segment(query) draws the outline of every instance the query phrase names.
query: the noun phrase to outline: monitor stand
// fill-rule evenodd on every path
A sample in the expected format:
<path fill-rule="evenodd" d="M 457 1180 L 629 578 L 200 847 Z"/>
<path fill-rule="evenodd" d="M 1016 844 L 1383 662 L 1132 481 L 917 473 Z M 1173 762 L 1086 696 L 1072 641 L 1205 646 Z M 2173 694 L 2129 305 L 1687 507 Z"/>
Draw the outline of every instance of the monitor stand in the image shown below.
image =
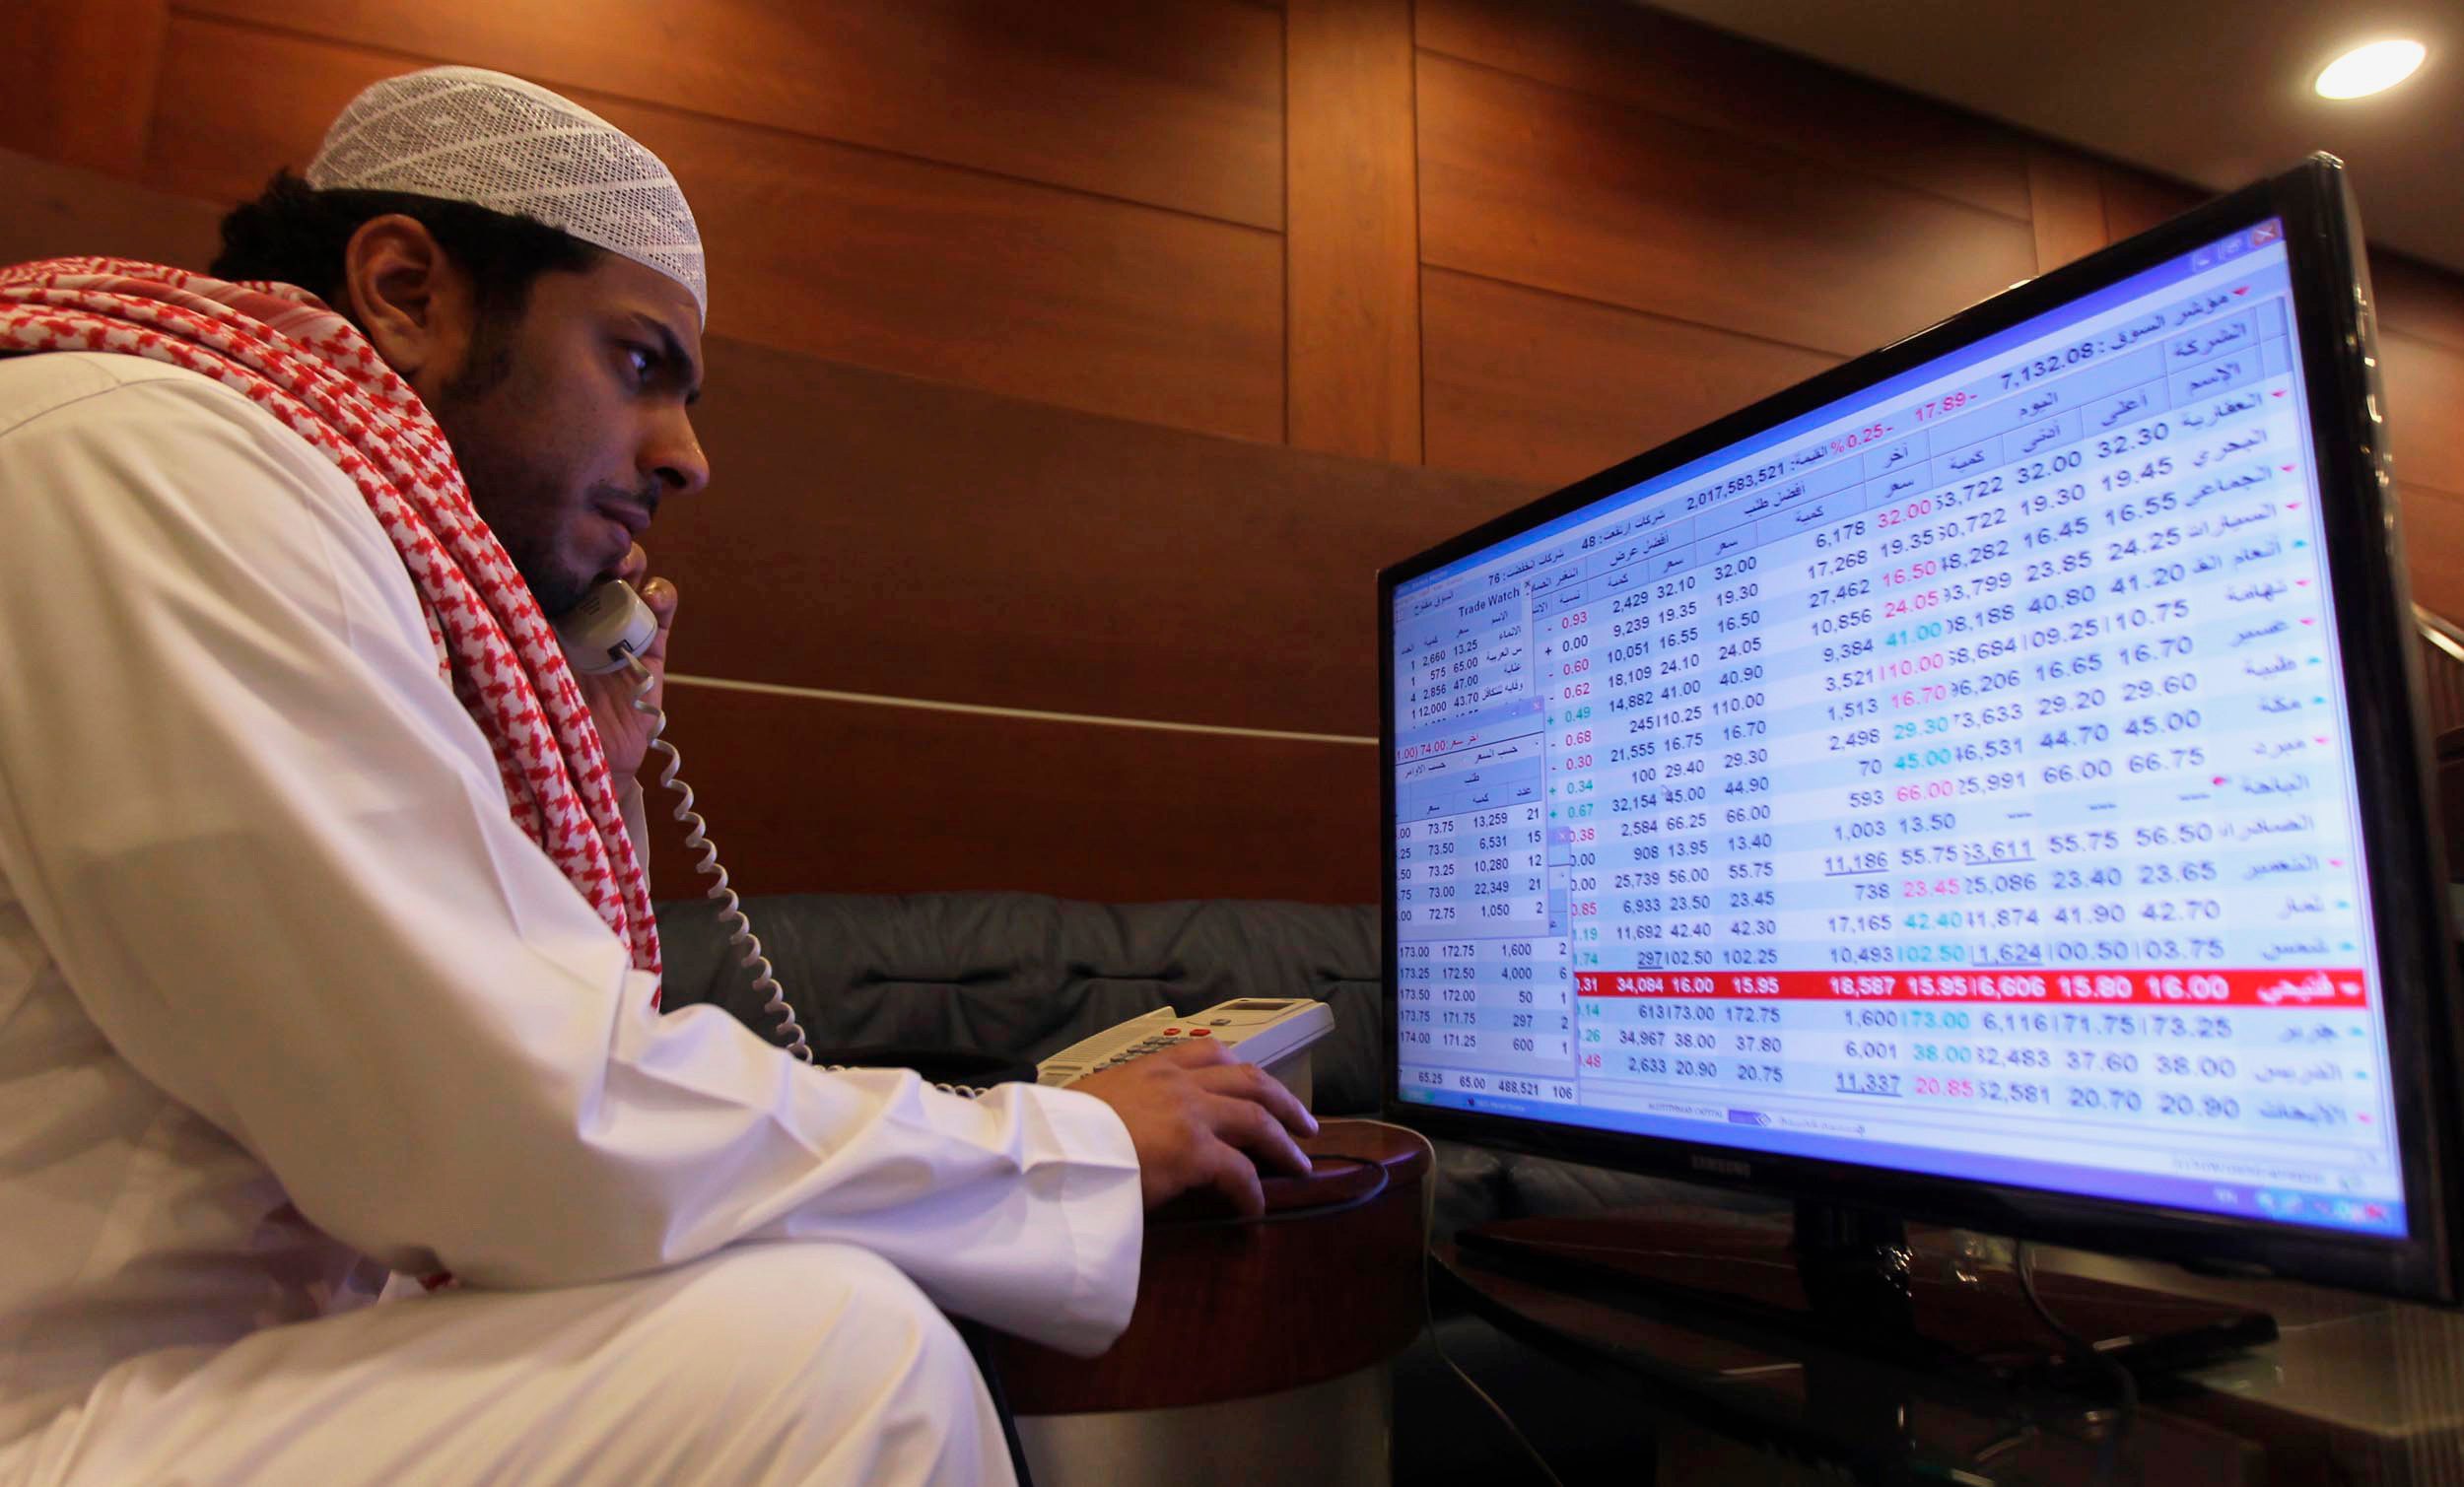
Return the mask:
<path fill-rule="evenodd" d="M 1897 1216 L 1801 1201 L 1793 1221 L 1706 1208 L 1679 1207 L 1502 1221 L 1465 1230 L 1456 1241 L 1464 1260 L 1600 1303 L 1885 1361 L 1919 1373 L 1954 1372 L 1970 1385 L 2102 1394 L 2110 1381 L 2065 1357 L 2063 1346 L 2034 1313 L 2009 1267 L 1961 1262 L 1948 1230 L 1923 1231 L 1915 1242 Z M 2038 1294 L 2055 1318 L 2092 1341 L 2101 1356 L 2148 1381 L 2276 1339 L 2274 1318 L 2236 1305 L 2064 1274 L 2038 1273 Z"/>

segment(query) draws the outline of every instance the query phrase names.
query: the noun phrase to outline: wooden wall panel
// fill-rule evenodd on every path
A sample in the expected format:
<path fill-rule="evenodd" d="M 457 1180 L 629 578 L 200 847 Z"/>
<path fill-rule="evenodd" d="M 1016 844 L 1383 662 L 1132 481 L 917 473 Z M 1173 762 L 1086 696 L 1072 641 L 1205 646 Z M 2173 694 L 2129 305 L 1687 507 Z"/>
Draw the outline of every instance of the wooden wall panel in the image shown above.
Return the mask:
<path fill-rule="evenodd" d="M 2464 494 L 2399 479 L 2397 491 L 2413 601 L 2458 624 L 2464 621 Z"/>
<path fill-rule="evenodd" d="M 1641 6 L 1582 0 L 1417 0 L 1418 43 L 1426 49 L 1639 108 L 2026 221 L 2032 209 L 2020 139 L 2001 125 Z"/>
<path fill-rule="evenodd" d="M 2381 328 L 2464 353 L 2464 277 L 2386 252 L 2371 252 L 2371 287 L 2377 299 L 2376 311 Z"/>
<path fill-rule="evenodd" d="M 695 419 L 715 471 L 708 493 L 664 508 L 646 545 L 684 594 L 674 651 L 678 669 L 743 679 L 966 703 L 1304 732 L 1374 734 L 1377 720 L 1374 571 L 1516 505 L 1524 488 L 1472 476 L 1317 454 L 1129 424 L 719 340 L 709 347 L 707 390 Z"/>
<path fill-rule="evenodd" d="M 702 0 L 685 7 L 659 0 L 428 0 L 413 6 L 394 0 L 185 0 L 182 9 L 411 55 L 499 68 L 561 90 L 580 89 L 1270 228 L 1282 224 L 1282 35 L 1272 12 L 1228 0 Z"/>
<path fill-rule="evenodd" d="M 849 705 L 679 685 L 670 691 L 671 732 L 722 861 L 740 892 L 899 892 L 983 889 L 1030 890 L 1103 902 L 1225 897 L 1369 903 L 1381 894 L 1378 750 L 1367 746 L 1280 741 Z M 662 790 L 650 786 L 653 893 L 662 898 L 693 897 L 709 881 L 694 875 Z"/>
<path fill-rule="evenodd" d="M 144 161 L 143 179 L 159 190 L 230 204 L 255 196 L 279 168 L 305 169 L 329 123 L 363 87 L 410 68 L 402 57 L 340 47 L 182 16 L 171 26 L 156 105 L 158 115 L 181 119 L 181 126 L 154 132 Z M 249 77 L 250 87 L 232 88 L 232 76 Z"/>
<path fill-rule="evenodd" d="M 1429 460 L 1434 465 L 1501 475 L 1543 490 L 1592 473 L 1837 364 L 1829 355 L 1432 268 L 1425 278 Z"/>
<path fill-rule="evenodd" d="M 2144 172 L 2110 165 L 2104 167 L 2103 194 L 2108 240 L 2119 240 L 2155 226 L 2205 200 L 2210 193 Z"/>
<path fill-rule="evenodd" d="M 2050 271 L 2106 245 L 2108 240 L 2101 179 L 2093 163 L 2067 150 L 2039 143 L 2028 150 L 2029 196 L 2038 274 Z"/>
<path fill-rule="evenodd" d="M 1852 175 L 1759 144 L 1426 52 L 1419 73 L 1423 258 L 1427 263 L 1838 353 L 1859 353 L 1905 334 L 2034 272 L 2035 248 L 2027 224 L 1932 195 Z"/>
<path fill-rule="evenodd" d="M 0 265 L 55 256 L 99 254 L 130 257 L 200 269 L 211 259 L 218 243 L 219 210 L 204 202 L 103 178 L 93 171 L 0 149 L 0 196 L 9 206 L 0 216 Z"/>
<path fill-rule="evenodd" d="M 640 137 L 688 183 L 710 254 L 714 332 L 1154 423 L 1279 441 L 1283 426 L 1282 245 L 1273 234 L 578 93 L 577 99 Z M 176 20 L 166 58 L 162 107 L 194 123 L 156 135 L 147 177 L 159 186 L 232 199 L 253 193 L 279 164 L 305 165 L 331 117 L 362 86 L 402 69 L 399 57 L 212 22 Z"/>
<path fill-rule="evenodd" d="M 2447 491 L 2464 491 L 2464 352 L 2392 331 L 2382 331 L 2379 341 L 2382 373 L 2386 387 L 2389 441 L 2398 482 L 2424 484 Z"/>
<path fill-rule="evenodd" d="M 1286 17 L 1290 110 L 1288 130 L 1288 440 L 1301 448 L 1416 463 L 1422 458 L 1418 247 L 1410 0 L 1293 0 Z"/>
<path fill-rule="evenodd" d="M 170 0 L 13 0 L 2 20 L 13 64 L 5 86 L 0 86 L 0 147 L 122 176 L 134 176 L 141 163 L 150 116 L 150 105 L 169 17 Z"/>

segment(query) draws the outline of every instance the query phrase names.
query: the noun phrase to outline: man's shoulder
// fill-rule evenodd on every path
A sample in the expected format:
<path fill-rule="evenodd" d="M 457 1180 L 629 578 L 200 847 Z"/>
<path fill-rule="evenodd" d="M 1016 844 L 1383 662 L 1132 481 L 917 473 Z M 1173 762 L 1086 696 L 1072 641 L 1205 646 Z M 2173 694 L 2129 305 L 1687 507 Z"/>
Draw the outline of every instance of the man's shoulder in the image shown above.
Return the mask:
<path fill-rule="evenodd" d="M 15 501 L 47 502 L 63 490 L 114 491 L 129 499 L 109 504 L 113 511 L 143 507 L 158 517 L 148 529 L 211 525 L 232 530 L 251 520 L 278 526 L 306 517 L 364 559 L 379 557 L 399 570 L 389 540 L 350 477 L 329 457 L 252 399 L 203 373 L 122 353 L 49 352 L 0 360 L 0 513 Z"/>
<path fill-rule="evenodd" d="M 92 544 L 122 554 L 149 545 L 188 563 L 209 549 L 231 545 L 252 554 L 252 574 L 266 585 L 327 596 L 347 571 L 368 580 L 352 623 L 403 631 L 428 643 L 416 595 L 393 543 L 351 477 L 314 445 L 246 396 L 202 373 L 124 353 L 53 352 L 0 360 L 0 528 L 15 532 L 80 524 Z"/>
<path fill-rule="evenodd" d="M 53 352 L 0 358 L 0 439 L 15 435 L 51 412 L 88 400 L 141 387 L 154 396 L 172 396 L 232 416 L 250 416 L 275 424 L 271 417 L 236 393 L 200 373 L 158 361 L 120 353 L 91 352 Z"/>
<path fill-rule="evenodd" d="M 152 470 L 164 491 L 181 491 L 208 467 L 227 474 L 243 465 L 285 477 L 263 485 L 312 495 L 314 503 L 364 513 L 366 505 L 340 467 L 263 406 L 211 376 L 162 362 L 123 353 L 50 352 L 0 358 L 0 461 L 21 473 L 82 471 L 124 479 Z"/>

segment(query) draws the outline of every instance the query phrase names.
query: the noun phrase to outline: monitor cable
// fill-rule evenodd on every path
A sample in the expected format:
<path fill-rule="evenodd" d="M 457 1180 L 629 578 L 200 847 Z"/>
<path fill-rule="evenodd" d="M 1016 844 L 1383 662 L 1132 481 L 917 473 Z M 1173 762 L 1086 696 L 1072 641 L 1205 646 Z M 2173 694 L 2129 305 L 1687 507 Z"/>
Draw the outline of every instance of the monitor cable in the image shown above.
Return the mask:
<path fill-rule="evenodd" d="M 1550 1487 L 1565 1486 L 1546 1458 L 1514 1420 L 1509 1412 L 1447 1351 L 1434 1317 L 1434 1281 L 1431 1251 L 1440 1164 L 1434 1143 L 1424 1133 L 1388 1122 L 1378 1122 L 1411 1135 L 1423 1148 L 1428 1162 L 1423 1188 L 1421 1241 L 1423 1317 L 1425 1333 L 1436 1356 L 1495 1417 Z"/>
<path fill-rule="evenodd" d="M 2035 1281 L 2036 1245 L 2021 1241 L 2017 1248 L 2014 1268 L 2023 1296 L 2043 1325 L 2062 1342 L 2070 1355 L 2106 1375 L 2112 1383 L 2117 1403 L 2098 1446 L 2097 1482 L 2115 1481 L 2121 1447 L 2135 1420 L 2139 1402 L 2138 1382 L 2128 1369 L 2102 1352 L 2090 1339 L 2059 1320 L 2041 1299 Z"/>

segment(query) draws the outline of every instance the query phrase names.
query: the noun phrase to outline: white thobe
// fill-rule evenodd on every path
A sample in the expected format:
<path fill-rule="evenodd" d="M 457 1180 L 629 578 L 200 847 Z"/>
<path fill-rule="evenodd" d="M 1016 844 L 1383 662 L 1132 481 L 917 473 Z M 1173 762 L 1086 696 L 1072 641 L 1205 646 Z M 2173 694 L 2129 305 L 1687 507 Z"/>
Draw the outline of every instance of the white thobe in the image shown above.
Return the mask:
<path fill-rule="evenodd" d="M 710 1266 L 762 1241 L 765 1286 L 803 1274 L 816 1292 L 873 1295 L 903 1274 L 939 1306 L 1076 1352 L 1096 1350 L 1127 1324 L 1141 1237 L 1136 1161 L 1119 1118 L 1089 1096 L 1012 1085 L 978 1103 L 938 1094 L 900 1072 L 824 1073 L 801 1066 L 713 1007 L 658 1015 L 623 945 L 511 819 L 490 748 L 442 679 L 409 576 L 357 490 L 324 457 L 244 398 L 198 375 L 123 355 L 53 354 L 0 361 L 0 1443 L 50 1433 L 54 1476 L 76 1480 L 73 1443 L 169 1426 L 143 1409 L 172 1386 L 141 1378 L 158 1349 L 185 1410 L 263 1406 L 265 1395 L 201 1388 L 190 1376 L 244 1350 L 250 1377 L 387 1378 L 385 1358 L 415 1324 L 363 1319 L 423 1311 L 422 1334 L 492 1315 L 499 1339 L 558 1334 L 549 1298 L 695 1294 Z M 449 1269 L 468 1290 L 317 1321 L 362 1257 L 398 1272 Z M 478 1370 L 435 1408 L 484 1400 L 503 1416 L 505 1381 Z M 775 1322 L 791 1330 L 804 1304 L 824 1328 L 838 1302 L 778 1293 Z M 625 1336 L 612 1324 L 583 1327 L 622 1377 Z"/>

